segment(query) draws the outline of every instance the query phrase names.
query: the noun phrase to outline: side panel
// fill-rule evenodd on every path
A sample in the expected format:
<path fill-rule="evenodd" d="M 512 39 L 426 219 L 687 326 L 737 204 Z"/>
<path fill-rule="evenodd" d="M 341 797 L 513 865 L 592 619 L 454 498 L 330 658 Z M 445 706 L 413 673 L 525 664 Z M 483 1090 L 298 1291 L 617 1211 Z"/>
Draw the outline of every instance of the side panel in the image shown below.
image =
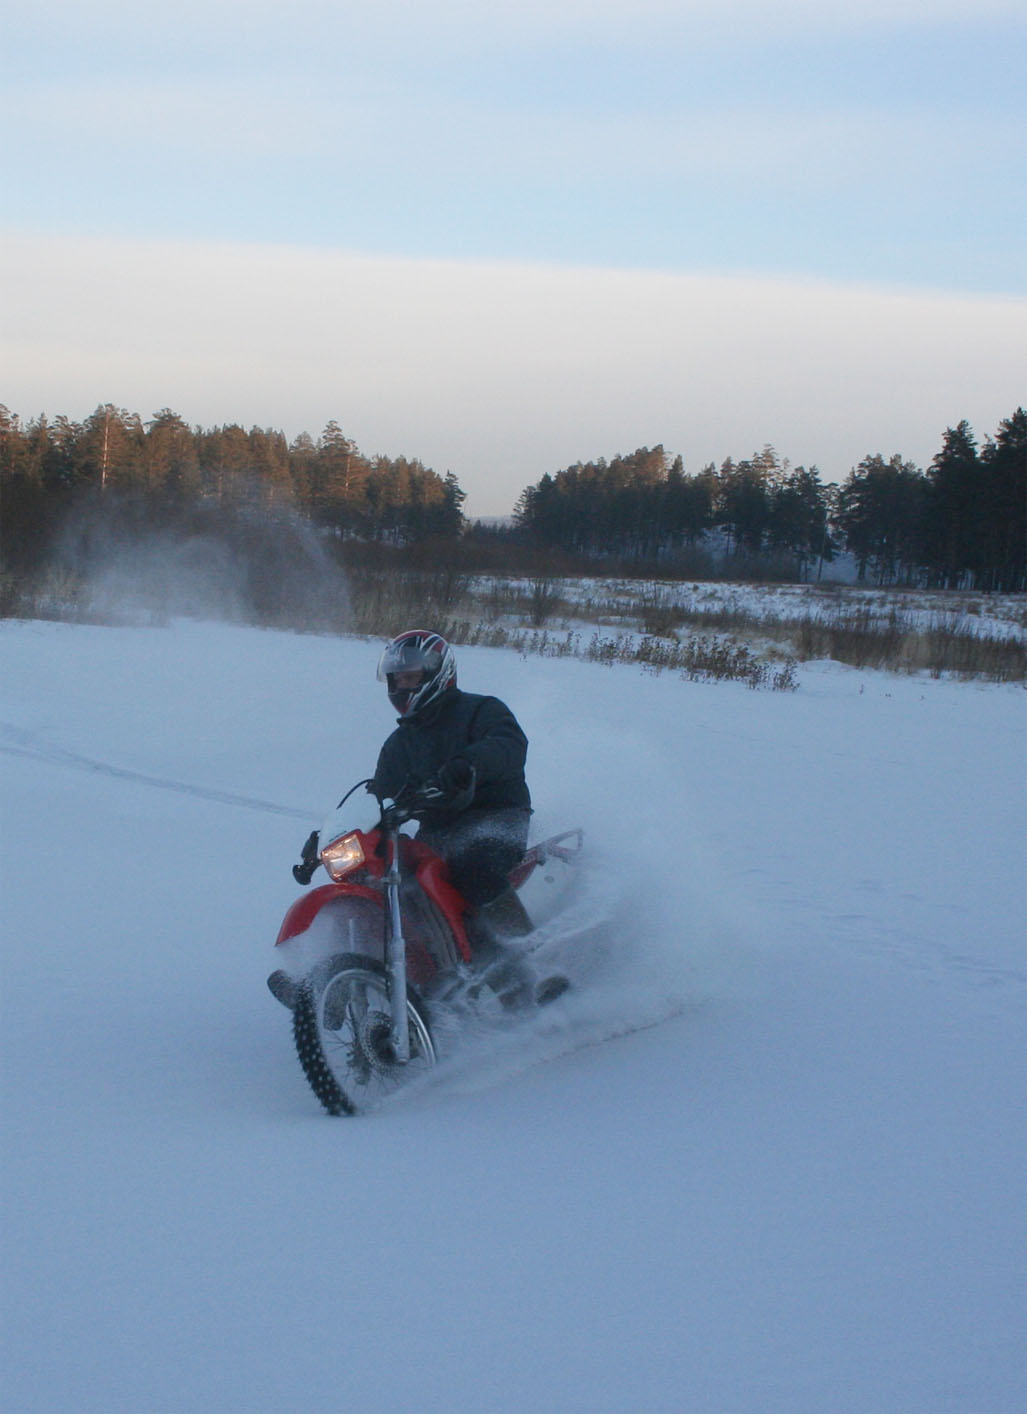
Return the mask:
<path fill-rule="evenodd" d="M 460 954 L 465 962 L 470 962 L 472 954 L 464 922 L 467 904 L 450 882 L 447 869 L 443 860 L 425 847 L 417 848 L 417 841 L 412 841 L 411 852 L 418 882 L 425 894 L 441 913 L 451 931 Z"/>

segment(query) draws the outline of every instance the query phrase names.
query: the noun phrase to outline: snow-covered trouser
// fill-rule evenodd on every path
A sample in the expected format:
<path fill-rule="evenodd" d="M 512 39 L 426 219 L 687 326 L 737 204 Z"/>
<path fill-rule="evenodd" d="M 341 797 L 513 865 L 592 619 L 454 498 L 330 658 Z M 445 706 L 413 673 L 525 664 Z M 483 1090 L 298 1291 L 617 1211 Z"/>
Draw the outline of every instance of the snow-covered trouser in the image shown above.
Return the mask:
<path fill-rule="evenodd" d="M 467 810 L 451 825 L 443 828 L 421 825 L 417 837 L 440 854 L 447 862 L 454 887 L 476 909 L 499 896 L 508 886 L 508 875 L 521 859 L 526 849 L 531 811 L 525 808 L 510 807 L 497 810 Z"/>

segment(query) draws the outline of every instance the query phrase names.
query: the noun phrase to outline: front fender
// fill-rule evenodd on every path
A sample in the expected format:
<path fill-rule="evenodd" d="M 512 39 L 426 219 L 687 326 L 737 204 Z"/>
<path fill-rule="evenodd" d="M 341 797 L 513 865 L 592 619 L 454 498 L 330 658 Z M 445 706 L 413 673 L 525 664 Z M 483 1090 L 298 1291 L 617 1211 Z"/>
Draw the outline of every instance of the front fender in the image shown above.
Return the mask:
<path fill-rule="evenodd" d="M 284 918 L 276 942 L 276 947 L 306 932 L 324 907 L 343 898 L 358 898 L 374 901 L 380 908 L 383 902 L 381 892 L 368 886 L 352 883 L 335 883 L 320 886 L 300 897 L 291 905 Z"/>

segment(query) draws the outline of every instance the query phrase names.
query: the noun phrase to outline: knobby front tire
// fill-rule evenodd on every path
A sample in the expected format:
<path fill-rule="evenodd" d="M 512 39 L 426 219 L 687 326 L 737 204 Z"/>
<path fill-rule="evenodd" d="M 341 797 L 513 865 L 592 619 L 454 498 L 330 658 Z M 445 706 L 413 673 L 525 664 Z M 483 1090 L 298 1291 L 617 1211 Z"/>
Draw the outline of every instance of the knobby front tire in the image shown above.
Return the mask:
<path fill-rule="evenodd" d="M 301 984 L 293 1011 L 293 1034 L 300 1063 L 315 1095 L 330 1115 L 351 1115 L 372 1110 L 409 1079 L 435 1066 L 436 1054 L 422 1001 L 412 990 L 408 993 L 407 1009 L 410 1038 L 410 1060 L 402 1066 L 396 1062 L 391 1045 L 391 1024 L 384 966 L 376 960 L 356 954 L 340 954 L 319 965 Z"/>

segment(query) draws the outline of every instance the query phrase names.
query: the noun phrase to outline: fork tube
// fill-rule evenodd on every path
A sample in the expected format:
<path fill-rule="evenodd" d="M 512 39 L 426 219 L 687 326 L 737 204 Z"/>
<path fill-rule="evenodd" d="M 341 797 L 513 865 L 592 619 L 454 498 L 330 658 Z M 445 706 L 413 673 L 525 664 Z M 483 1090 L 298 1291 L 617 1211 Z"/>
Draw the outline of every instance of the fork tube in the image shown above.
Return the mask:
<path fill-rule="evenodd" d="M 399 828 L 389 834 L 391 849 L 390 865 L 385 879 L 390 925 L 387 938 L 385 961 L 391 1010 L 392 1042 L 397 1062 L 404 1064 L 410 1059 L 409 1031 L 407 1006 L 406 947 L 403 935 L 400 906 Z"/>

